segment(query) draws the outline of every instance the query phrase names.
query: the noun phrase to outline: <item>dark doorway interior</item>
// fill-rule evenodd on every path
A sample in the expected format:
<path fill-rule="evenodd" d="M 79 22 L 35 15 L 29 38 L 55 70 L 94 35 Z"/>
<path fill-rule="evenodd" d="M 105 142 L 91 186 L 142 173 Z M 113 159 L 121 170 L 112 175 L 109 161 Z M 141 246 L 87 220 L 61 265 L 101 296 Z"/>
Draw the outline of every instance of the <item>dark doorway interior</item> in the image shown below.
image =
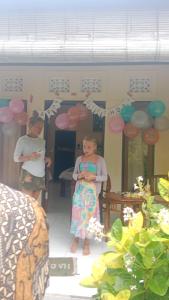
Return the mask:
<path fill-rule="evenodd" d="M 75 131 L 57 130 L 56 129 L 55 136 L 55 154 L 54 173 L 54 179 L 55 181 L 58 180 L 58 177 L 63 170 L 73 167 L 75 162 L 75 158 L 76 140 L 76 133 Z"/>

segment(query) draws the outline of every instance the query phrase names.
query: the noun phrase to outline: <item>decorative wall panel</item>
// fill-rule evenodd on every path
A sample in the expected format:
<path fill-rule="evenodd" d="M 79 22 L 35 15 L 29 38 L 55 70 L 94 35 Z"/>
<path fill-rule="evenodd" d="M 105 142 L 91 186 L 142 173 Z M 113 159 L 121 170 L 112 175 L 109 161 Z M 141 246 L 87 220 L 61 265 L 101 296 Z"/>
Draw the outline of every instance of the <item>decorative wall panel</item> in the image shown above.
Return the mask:
<path fill-rule="evenodd" d="M 101 91 L 101 81 L 100 79 L 86 78 L 87 79 L 82 79 L 81 84 L 81 92 L 93 92 L 100 93 Z"/>
<path fill-rule="evenodd" d="M 151 90 L 151 83 L 150 78 L 130 78 L 129 84 L 129 88 L 130 92 L 135 93 L 149 93 Z"/>
<path fill-rule="evenodd" d="M 70 81 L 69 79 L 55 78 L 51 78 L 49 81 L 49 91 L 52 92 L 66 93 L 70 92 Z"/>
<path fill-rule="evenodd" d="M 2 78 L 1 81 L 1 90 L 4 92 L 22 92 L 23 90 L 23 78 L 17 77 L 13 78 L 15 77 L 10 77 L 8 78 Z"/>

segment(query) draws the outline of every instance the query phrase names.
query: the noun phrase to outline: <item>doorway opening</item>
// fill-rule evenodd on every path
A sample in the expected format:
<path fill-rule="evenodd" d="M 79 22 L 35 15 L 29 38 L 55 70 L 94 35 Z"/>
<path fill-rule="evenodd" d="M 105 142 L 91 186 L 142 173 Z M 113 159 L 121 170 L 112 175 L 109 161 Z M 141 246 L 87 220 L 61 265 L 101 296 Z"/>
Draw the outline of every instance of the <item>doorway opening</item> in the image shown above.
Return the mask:
<path fill-rule="evenodd" d="M 80 121 L 76 129 L 70 130 L 62 130 L 57 128 L 55 124 L 56 116 L 62 113 L 67 112 L 69 108 L 77 104 L 77 101 L 63 101 L 60 108 L 55 116 L 53 116 L 45 121 L 45 131 L 44 131 L 46 143 L 46 150 L 47 156 L 50 156 L 53 162 L 51 169 L 52 180 L 48 183 L 48 196 L 47 211 L 50 229 L 50 239 L 51 243 L 50 256 L 71 256 L 70 247 L 72 237 L 70 233 L 71 210 L 72 206 L 72 196 L 73 192 L 72 187 L 72 175 L 76 159 L 76 158 L 82 154 L 82 141 L 85 136 L 92 135 L 98 140 L 98 154 L 104 155 L 104 125 L 105 121 L 104 119 L 92 114 L 92 112 L 88 111 L 88 116 L 86 120 Z M 103 250 L 103 245 L 99 246 L 94 240 L 91 246 L 91 251 L 95 255 L 101 253 Z M 45 111 L 52 103 L 52 101 L 45 101 Z M 105 107 L 105 102 L 99 100 L 96 104 Z M 81 255 L 80 251 L 77 256 Z"/>
<path fill-rule="evenodd" d="M 51 157 L 53 162 L 51 170 L 52 178 L 48 185 L 48 194 L 47 213 L 50 231 L 49 229 L 49 251 L 50 257 L 57 258 L 57 262 L 60 258 L 62 264 L 66 264 L 68 258 L 74 258 L 77 271 L 76 276 L 66 276 L 70 278 L 67 283 L 69 290 L 69 285 L 74 287 L 77 281 L 76 291 L 78 291 L 80 278 L 84 278 L 90 272 L 93 261 L 102 253 L 107 250 L 106 242 L 99 243 L 93 239 L 91 242 L 90 248 L 91 250 L 91 255 L 83 257 L 83 254 L 81 244 L 74 255 L 70 250 L 72 240 L 72 236 L 70 233 L 71 213 L 72 207 L 72 197 L 73 191 L 71 190 L 72 174 L 76 158 L 82 154 L 82 141 L 84 136 L 91 135 L 97 139 L 98 143 L 98 152 L 103 155 L 104 153 L 104 118 L 100 118 L 94 115 L 89 111 L 87 119 L 79 123 L 76 129 L 72 130 L 61 130 L 55 127 L 55 122 L 56 116 L 67 111 L 71 107 L 77 104 L 77 101 L 63 101 L 56 115 L 45 121 L 45 135 L 47 150 L 46 148 L 47 156 Z M 46 109 L 51 105 L 52 101 L 45 101 Z M 105 102 L 97 102 L 98 105 L 105 105 Z M 61 277 L 64 278 L 63 284 L 65 284 L 65 277 Z"/>
<path fill-rule="evenodd" d="M 57 184 L 60 191 L 64 191 L 62 190 L 64 179 L 66 184 L 67 190 L 69 190 L 67 194 L 70 196 L 71 190 L 71 186 L 70 182 L 72 178 L 72 174 L 76 158 L 82 154 L 82 141 L 84 136 L 91 135 L 95 137 L 98 142 L 98 154 L 104 155 L 104 133 L 105 119 L 95 115 L 90 111 L 88 111 L 87 119 L 80 121 L 76 129 L 64 130 L 58 129 L 55 124 L 56 115 L 51 117 L 45 120 L 45 128 L 44 132 L 46 143 L 46 155 L 52 158 L 51 175 L 53 182 Z M 63 101 L 60 108 L 57 112 L 57 115 L 67 112 L 69 108 L 76 105 L 77 101 Z M 53 101 L 51 100 L 46 100 L 44 110 L 48 109 Z M 95 103 L 101 107 L 105 107 L 105 101 L 98 101 Z M 83 104 L 80 100 L 77 102 Z M 62 185 L 62 187 L 59 186 Z"/>
<path fill-rule="evenodd" d="M 59 179 L 59 175 L 65 170 L 74 166 L 75 162 L 76 139 L 76 131 L 62 130 L 56 130 L 55 133 L 55 146 L 54 153 L 55 151 L 54 166 L 53 177 L 54 181 L 58 180 Z"/>

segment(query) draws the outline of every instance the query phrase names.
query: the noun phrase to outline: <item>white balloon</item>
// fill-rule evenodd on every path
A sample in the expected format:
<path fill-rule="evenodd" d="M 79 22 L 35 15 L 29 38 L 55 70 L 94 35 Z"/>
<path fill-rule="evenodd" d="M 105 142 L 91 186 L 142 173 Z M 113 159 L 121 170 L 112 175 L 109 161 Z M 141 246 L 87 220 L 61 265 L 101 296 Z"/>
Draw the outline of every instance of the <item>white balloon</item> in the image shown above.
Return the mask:
<path fill-rule="evenodd" d="M 165 116 L 161 116 L 161 117 L 156 118 L 154 122 L 154 127 L 157 129 L 162 131 L 163 130 L 168 130 L 169 128 L 169 118 Z"/>
<path fill-rule="evenodd" d="M 131 123 L 135 126 L 139 128 L 147 128 L 151 127 L 151 121 L 147 113 L 143 111 L 139 110 L 137 111 L 135 111 L 132 116 L 131 121 Z"/>

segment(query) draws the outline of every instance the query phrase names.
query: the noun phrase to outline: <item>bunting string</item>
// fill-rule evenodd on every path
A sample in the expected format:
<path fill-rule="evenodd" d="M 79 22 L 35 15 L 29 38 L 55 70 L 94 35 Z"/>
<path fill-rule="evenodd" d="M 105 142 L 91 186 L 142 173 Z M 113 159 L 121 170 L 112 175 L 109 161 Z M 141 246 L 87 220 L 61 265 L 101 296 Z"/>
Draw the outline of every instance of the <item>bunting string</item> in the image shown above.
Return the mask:
<path fill-rule="evenodd" d="M 132 103 L 136 101 L 129 92 L 128 94 L 127 92 L 127 96 L 125 100 L 119 106 L 115 106 L 111 107 L 103 108 L 96 104 L 94 100 L 89 96 L 84 100 L 82 100 L 82 102 L 87 108 L 89 110 L 94 114 L 98 115 L 100 117 L 112 116 L 120 113 L 121 108 L 126 105 L 131 105 Z M 43 111 L 40 111 L 39 114 L 44 120 L 45 116 L 47 116 L 49 118 L 57 113 L 57 112 L 61 106 L 61 104 L 64 100 L 60 98 L 59 99 L 53 100 L 53 102 L 49 108 Z"/>
<path fill-rule="evenodd" d="M 39 116 L 44 119 L 45 119 L 45 115 L 46 116 L 49 118 L 57 113 L 58 109 L 61 107 L 61 103 L 64 101 L 60 99 L 56 99 L 58 100 L 54 100 L 50 107 L 47 109 L 43 111 L 41 111 L 39 112 Z"/>

